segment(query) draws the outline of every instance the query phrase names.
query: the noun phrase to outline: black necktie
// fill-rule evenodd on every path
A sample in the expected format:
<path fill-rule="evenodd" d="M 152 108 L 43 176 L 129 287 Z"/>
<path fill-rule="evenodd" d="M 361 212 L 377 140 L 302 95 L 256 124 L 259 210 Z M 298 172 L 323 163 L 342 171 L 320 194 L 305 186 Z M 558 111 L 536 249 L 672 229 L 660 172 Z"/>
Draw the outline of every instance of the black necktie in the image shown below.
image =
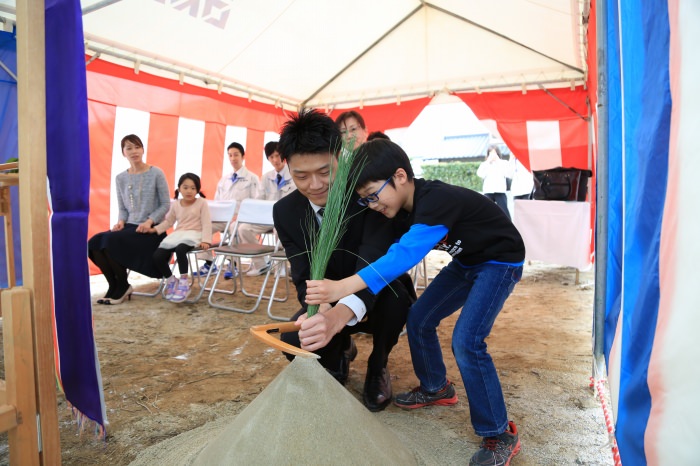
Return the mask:
<path fill-rule="evenodd" d="M 324 207 L 323 207 L 318 210 L 318 214 L 320 217 L 324 217 L 323 216 L 325 209 Z"/>
<path fill-rule="evenodd" d="M 234 173 L 232 177 L 231 178 L 232 183 L 235 183 L 237 181 L 238 177 L 237 173 Z"/>
<path fill-rule="evenodd" d="M 276 179 L 277 189 L 280 189 L 282 184 L 282 179 L 283 181 L 282 175 L 278 174 L 277 173 Z"/>

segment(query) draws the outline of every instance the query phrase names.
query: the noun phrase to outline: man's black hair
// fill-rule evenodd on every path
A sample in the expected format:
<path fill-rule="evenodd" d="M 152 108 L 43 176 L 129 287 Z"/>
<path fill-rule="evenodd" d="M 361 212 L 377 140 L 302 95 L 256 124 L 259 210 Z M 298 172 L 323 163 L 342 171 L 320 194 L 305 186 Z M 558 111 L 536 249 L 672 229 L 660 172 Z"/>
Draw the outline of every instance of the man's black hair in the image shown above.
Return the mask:
<path fill-rule="evenodd" d="M 282 160 L 288 161 L 294 154 L 326 154 L 331 153 L 336 155 L 340 149 L 342 140 L 340 131 L 335 123 L 329 116 L 315 109 L 304 109 L 283 124 L 277 149 L 280 154 Z"/>
<path fill-rule="evenodd" d="M 359 151 L 356 163 L 364 164 L 357 180 L 356 189 L 364 186 L 368 183 L 374 181 L 384 181 L 393 176 L 397 169 L 403 168 L 405 171 L 409 180 L 414 178 L 413 170 L 407 155 L 399 145 L 389 140 L 379 138 L 367 142 L 361 145 Z M 395 183 L 392 178 L 389 182 L 393 188 Z"/>
<path fill-rule="evenodd" d="M 278 142 L 276 141 L 271 141 L 267 143 L 266 143 L 264 147 L 264 152 L 266 156 L 266 158 L 268 158 L 276 151 L 278 146 Z"/>
<path fill-rule="evenodd" d="M 233 142 L 227 147 L 227 151 L 233 148 L 238 149 L 242 156 L 245 157 L 245 150 L 242 144 L 241 144 L 237 142 Z"/>

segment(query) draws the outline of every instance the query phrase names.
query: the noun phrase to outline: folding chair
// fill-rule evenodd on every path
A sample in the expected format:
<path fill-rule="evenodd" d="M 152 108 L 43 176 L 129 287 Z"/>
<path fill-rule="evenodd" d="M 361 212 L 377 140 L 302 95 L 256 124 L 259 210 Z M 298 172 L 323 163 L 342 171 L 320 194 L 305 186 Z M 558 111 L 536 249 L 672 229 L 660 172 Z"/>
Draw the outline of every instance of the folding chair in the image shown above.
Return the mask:
<path fill-rule="evenodd" d="M 416 290 L 425 289 L 428 285 L 429 281 L 432 280 L 432 277 L 428 277 L 427 270 L 427 259 L 428 258 L 424 257 L 419 264 L 413 267 L 412 271 L 410 273 L 412 279 Z M 422 286 L 419 282 L 419 278 L 422 279 Z"/>
<path fill-rule="evenodd" d="M 230 244 L 233 236 L 230 226 L 234 216 L 237 204 L 237 200 L 228 200 L 224 201 L 218 200 L 208 200 L 207 202 L 212 223 L 213 222 L 225 223 L 225 227 L 221 234 L 218 242 L 211 245 L 210 249 Z M 189 267 L 192 285 L 196 282 L 200 288 L 198 294 L 193 298 L 186 300 L 187 303 L 193 303 L 198 301 L 205 291 L 212 291 L 206 286 L 212 274 L 212 267 L 209 271 L 203 281 L 199 275 L 195 276 L 194 272 L 198 270 L 198 254 L 203 252 L 203 249 L 196 248 L 188 253 L 188 257 Z M 235 290 L 234 291 L 216 290 L 222 293 L 233 294 Z"/>
<path fill-rule="evenodd" d="M 288 300 L 290 287 L 289 284 L 289 271 L 287 266 L 289 263 L 284 250 L 273 252 L 270 258 L 270 268 L 267 273 L 273 273 L 274 269 L 274 278 L 267 309 L 267 313 L 270 318 L 281 321 L 289 321 L 290 317 L 278 316 L 273 314 L 271 309 L 274 302 L 284 302 Z M 276 293 L 280 280 L 284 280 L 285 286 L 285 291 L 284 298 L 275 298 Z"/>
<path fill-rule="evenodd" d="M 214 301 L 214 294 L 218 283 L 223 273 L 223 264 L 226 259 L 234 261 L 244 258 L 250 259 L 268 257 L 279 249 L 279 242 L 274 246 L 257 243 L 241 243 L 235 244 L 231 243 L 213 248 L 216 258 L 215 263 L 218 269 L 208 299 L 210 305 L 216 308 L 244 313 L 251 313 L 255 311 L 263 298 L 270 298 L 264 296 L 264 291 L 270 276 L 270 269 L 265 275 L 264 281 L 258 293 L 250 293 L 245 288 L 243 278 L 244 274 L 240 273 L 233 279 L 238 281 L 242 293 L 246 296 L 256 298 L 255 305 L 248 309 L 225 305 Z M 241 224 L 252 224 L 273 227 L 272 209 L 275 201 L 251 199 L 244 199 L 241 203 L 237 218 L 233 228 L 232 235 L 236 237 L 238 229 Z M 234 285 L 234 292 L 239 288 Z"/>

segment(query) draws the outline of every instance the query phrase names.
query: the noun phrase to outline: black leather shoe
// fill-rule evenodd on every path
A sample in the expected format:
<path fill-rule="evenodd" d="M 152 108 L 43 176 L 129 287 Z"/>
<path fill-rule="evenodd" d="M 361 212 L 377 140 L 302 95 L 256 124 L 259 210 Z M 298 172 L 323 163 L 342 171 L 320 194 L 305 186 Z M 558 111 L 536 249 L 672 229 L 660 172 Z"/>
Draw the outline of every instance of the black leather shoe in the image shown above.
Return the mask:
<path fill-rule="evenodd" d="M 353 339 L 351 337 L 349 347 L 343 351 L 343 353 L 340 359 L 339 369 L 336 371 L 326 368 L 326 369 L 341 385 L 345 385 L 347 381 L 349 374 L 349 370 L 350 362 L 354 361 L 356 357 L 358 352 L 357 348 Z"/>
<path fill-rule="evenodd" d="M 365 381 L 363 393 L 362 397 L 364 405 L 372 412 L 379 412 L 386 408 L 391 401 L 392 397 L 391 378 L 388 369 L 384 368 L 379 372 L 375 373 L 368 371 Z"/>

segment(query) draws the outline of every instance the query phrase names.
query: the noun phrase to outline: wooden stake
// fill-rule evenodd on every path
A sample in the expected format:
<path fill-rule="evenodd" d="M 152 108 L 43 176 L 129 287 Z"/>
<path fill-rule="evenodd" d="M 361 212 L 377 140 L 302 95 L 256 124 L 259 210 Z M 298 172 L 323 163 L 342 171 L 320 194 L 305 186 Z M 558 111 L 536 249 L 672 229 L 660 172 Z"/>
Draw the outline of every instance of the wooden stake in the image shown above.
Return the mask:
<path fill-rule="evenodd" d="M 37 408 L 40 416 L 41 464 L 56 465 L 61 463 L 57 408 L 57 394 L 53 353 L 53 327 L 49 256 L 46 150 L 45 7 L 44 0 L 24 0 L 17 3 L 18 130 L 19 134 L 20 214 L 23 278 L 24 285 L 33 297 L 32 307 Z"/>

